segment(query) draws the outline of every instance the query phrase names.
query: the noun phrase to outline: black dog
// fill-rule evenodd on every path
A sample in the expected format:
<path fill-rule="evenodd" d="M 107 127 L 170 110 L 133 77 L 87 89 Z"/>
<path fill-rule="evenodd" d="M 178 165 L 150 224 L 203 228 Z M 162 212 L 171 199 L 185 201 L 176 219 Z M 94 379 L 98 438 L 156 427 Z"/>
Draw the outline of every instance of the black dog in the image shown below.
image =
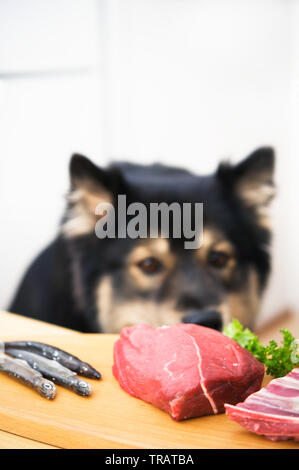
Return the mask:
<path fill-rule="evenodd" d="M 28 270 L 9 309 L 13 312 L 85 332 L 119 332 L 123 326 L 142 323 L 158 326 L 184 321 L 201 324 L 219 329 L 233 317 L 237 317 L 245 325 L 252 327 L 259 310 L 259 305 L 270 270 L 270 256 L 268 251 L 271 234 L 267 213 L 267 207 L 274 194 L 273 176 L 274 156 L 272 148 L 260 148 L 239 164 L 221 163 L 214 175 L 198 176 L 184 170 L 157 164 L 146 166 L 124 163 L 113 164 L 106 169 L 99 168 L 83 156 L 73 155 L 70 166 L 71 186 L 67 208 L 61 224 L 60 233 L 54 242 L 41 253 Z M 202 246 L 197 249 L 184 249 L 183 238 L 131 238 L 99 239 L 95 233 L 95 226 L 99 218 L 94 211 L 100 201 L 115 202 L 119 194 L 126 195 L 127 203 L 140 202 L 147 207 L 153 202 L 203 203 L 204 237 Z"/>

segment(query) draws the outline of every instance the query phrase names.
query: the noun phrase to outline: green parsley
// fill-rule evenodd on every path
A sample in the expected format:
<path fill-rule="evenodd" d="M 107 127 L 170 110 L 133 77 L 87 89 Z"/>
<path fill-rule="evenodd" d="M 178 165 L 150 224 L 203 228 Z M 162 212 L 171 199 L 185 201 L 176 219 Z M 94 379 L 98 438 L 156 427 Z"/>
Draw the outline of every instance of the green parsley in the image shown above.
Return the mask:
<path fill-rule="evenodd" d="M 250 352 L 261 362 L 265 364 L 267 374 L 275 377 L 281 377 L 290 372 L 299 361 L 299 356 L 297 352 L 298 343 L 292 335 L 289 330 L 285 329 L 280 330 L 283 336 L 281 347 L 273 340 L 270 341 L 268 345 L 264 346 L 256 335 L 249 328 L 244 328 L 236 318 L 223 329 L 223 334 L 233 339 Z"/>

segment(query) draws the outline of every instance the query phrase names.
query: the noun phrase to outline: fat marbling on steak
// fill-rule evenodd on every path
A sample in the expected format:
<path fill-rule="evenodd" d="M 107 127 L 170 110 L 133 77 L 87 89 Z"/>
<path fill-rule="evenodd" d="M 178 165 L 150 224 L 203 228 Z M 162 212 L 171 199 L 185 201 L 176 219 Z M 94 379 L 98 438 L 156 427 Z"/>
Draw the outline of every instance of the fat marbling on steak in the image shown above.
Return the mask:
<path fill-rule="evenodd" d="M 243 400 L 252 393 L 260 389 L 264 374 L 264 366 L 236 342 L 217 331 L 209 328 L 192 324 L 179 324 L 157 328 L 142 324 L 123 328 L 120 338 L 114 345 L 114 358 L 113 373 L 122 388 L 131 395 L 150 403 L 169 413 L 174 420 L 179 420 L 224 412 L 224 403 L 235 404 Z"/>
<path fill-rule="evenodd" d="M 267 438 L 274 441 L 292 439 L 299 441 L 299 368 L 296 368 L 284 377 L 272 380 L 268 385 L 257 392 L 249 396 L 243 403 L 239 403 L 235 406 L 225 404 L 226 412 L 231 419 L 237 422 L 252 432 L 263 435 Z"/>

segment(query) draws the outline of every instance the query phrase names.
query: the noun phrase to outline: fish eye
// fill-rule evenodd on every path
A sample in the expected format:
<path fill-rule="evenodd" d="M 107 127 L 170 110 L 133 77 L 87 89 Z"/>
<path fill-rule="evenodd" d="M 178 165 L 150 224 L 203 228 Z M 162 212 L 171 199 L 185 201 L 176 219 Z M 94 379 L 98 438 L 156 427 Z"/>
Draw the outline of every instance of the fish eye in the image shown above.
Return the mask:
<path fill-rule="evenodd" d="M 222 251 L 215 250 L 211 250 L 208 256 L 208 263 L 212 266 L 218 269 L 224 268 L 227 264 L 229 260 L 230 257 L 226 252 Z"/>
<path fill-rule="evenodd" d="M 157 274 L 159 272 L 163 269 L 163 265 L 157 258 L 153 257 L 147 257 L 137 263 L 138 267 L 146 274 L 151 275 Z"/>

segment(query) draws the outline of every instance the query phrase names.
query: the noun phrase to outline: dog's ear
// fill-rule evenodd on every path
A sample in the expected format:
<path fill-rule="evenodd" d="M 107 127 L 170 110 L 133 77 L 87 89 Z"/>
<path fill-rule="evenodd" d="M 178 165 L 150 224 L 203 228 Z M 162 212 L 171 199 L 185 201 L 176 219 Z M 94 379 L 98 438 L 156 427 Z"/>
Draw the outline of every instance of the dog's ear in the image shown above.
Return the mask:
<path fill-rule="evenodd" d="M 261 147 L 256 150 L 241 162 L 235 165 L 228 163 L 224 163 L 220 164 L 217 173 L 217 177 L 226 188 L 242 199 L 245 205 L 250 208 L 254 209 L 259 217 L 261 223 L 268 226 L 267 211 L 270 203 L 275 195 L 274 174 L 275 159 L 274 150 L 270 147 Z"/>
<path fill-rule="evenodd" d="M 120 181 L 120 173 L 114 168 L 102 169 L 94 164 L 87 158 L 78 154 L 74 154 L 71 159 L 69 168 L 70 172 L 71 188 L 67 197 L 68 203 L 67 210 L 61 228 L 63 235 L 69 238 L 87 234 L 93 232 L 98 218 L 95 213 L 97 205 L 104 202 L 112 203 L 113 199 L 117 192 Z"/>

